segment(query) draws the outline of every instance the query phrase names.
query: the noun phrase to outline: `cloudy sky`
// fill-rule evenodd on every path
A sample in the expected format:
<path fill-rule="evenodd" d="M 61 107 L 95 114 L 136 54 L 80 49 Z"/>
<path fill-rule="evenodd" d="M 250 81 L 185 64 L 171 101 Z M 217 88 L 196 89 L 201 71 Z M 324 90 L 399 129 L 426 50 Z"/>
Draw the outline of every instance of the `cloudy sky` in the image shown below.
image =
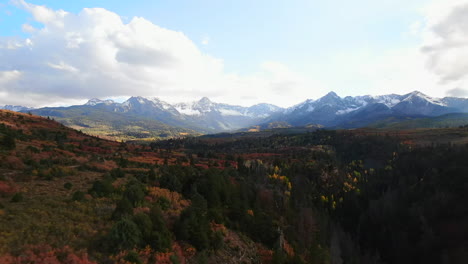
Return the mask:
<path fill-rule="evenodd" d="M 80 0 L 74 1 L 52 0 L 0 0 L 0 105 L 8 104 L 32 106 L 79 104 L 90 98 L 116 98 L 121 100 L 132 95 L 160 98 L 172 102 L 197 100 L 205 95 L 214 101 L 243 105 L 265 102 L 290 107 L 309 98 L 315 99 L 333 90 L 341 96 L 372 94 L 405 93 L 418 90 L 435 97 L 452 96 L 468 97 L 468 0 L 327 0 L 134 0 Z"/>

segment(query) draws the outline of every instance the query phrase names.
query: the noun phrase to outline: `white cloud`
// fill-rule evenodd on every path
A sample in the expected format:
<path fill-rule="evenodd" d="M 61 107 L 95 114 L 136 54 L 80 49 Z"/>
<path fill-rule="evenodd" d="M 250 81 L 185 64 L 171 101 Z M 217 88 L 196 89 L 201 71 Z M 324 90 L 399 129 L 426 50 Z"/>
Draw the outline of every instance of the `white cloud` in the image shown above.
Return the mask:
<path fill-rule="evenodd" d="M 0 85 L 6 85 L 20 78 L 21 74 L 19 71 L 14 70 L 12 71 L 0 71 Z"/>
<path fill-rule="evenodd" d="M 429 95 L 438 97 L 451 96 L 468 96 L 468 0 L 435 0 L 421 10 L 421 20 L 408 25 L 408 34 L 414 41 L 407 46 L 378 52 L 368 48 L 364 48 L 360 51 L 349 52 L 335 55 L 331 65 L 336 69 L 336 74 L 341 81 L 337 90 L 339 94 L 344 93 L 355 95 L 366 93 L 377 95 L 392 93 L 404 94 L 414 90 L 418 90 Z M 350 84 L 350 88 L 346 86 L 347 80 Z"/>
<path fill-rule="evenodd" d="M 183 33 L 160 27 L 141 17 L 135 17 L 125 24 L 119 15 L 101 8 L 85 8 L 78 15 L 61 10 L 56 11 L 43 6 L 34 5 L 21 0 L 15 0 L 15 4 L 31 13 L 35 20 L 43 24 L 42 28 L 36 29 L 28 24 L 23 25 L 23 30 L 30 33 L 29 39 L 0 39 L 0 71 L 13 71 L 19 73 L 19 77 L 6 83 L 0 83 L 0 93 L 9 95 L 0 97 L 0 104 L 21 104 L 21 97 L 28 106 L 39 106 L 59 102 L 73 102 L 95 97 L 103 98 L 139 95 L 144 96 L 156 96 L 173 101 L 192 100 L 207 96 L 219 101 L 246 105 L 262 101 L 288 105 L 293 103 L 284 99 L 285 92 L 290 90 L 289 99 L 296 103 L 304 94 L 300 89 L 310 89 L 312 83 L 300 76 L 291 72 L 286 66 L 271 62 L 264 64 L 262 70 L 255 74 L 246 76 L 225 73 L 222 60 L 204 53 Z"/>
<path fill-rule="evenodd" d="M 426 17 L 426 29 L 424 33 L 424 41 L 422 49 L 423 53 L 427 56 L 427 68 L 429 69 L 439 77 L 440 85 L 450 87 L 447 91 L 447 95 L 462 94 L 463 89 L 466 95 L 468 90 L 468 0 L 446 0 L 442 1 L 435 1 L 425 9 Z"/>
<path fill-rule="evenodd" d="M 48 66 L 54 69 L 60 70 L 68 72 L 75 73 L 79 72 L 79 70 L 72 66 L 67 64 L 62 61 L 61 62 L 57 64 L 49 63 L 48 62 Z"/>
<path fill-rule="evenodd" d="M 204 36 L 201 41 L 201 44 L 204 45 L 209 45 L 210 41 L 210 37 L 208 36 Z"/>
<path fill-rule="evenodd" d="M 34 5 L 27 3 L 23 0 L 13 0 L 12 2 L 18 6 L 23 8 L 29 12 L 33 15 L 36 21 L 40 22 L 49 26 L 55 26 L 62 27 L 64 26 L 61 20 L 61 18 L 65 17 L 68 13 L 62 10 L 56 11 L 50 9 L 45 6 Z"/>
<path fill-rule="evenodd" d="M 32 33 L 37 30 L 31 25 L 29 24 L 23 24 L 22 29 L 24 32 L 28 33 Z"/>

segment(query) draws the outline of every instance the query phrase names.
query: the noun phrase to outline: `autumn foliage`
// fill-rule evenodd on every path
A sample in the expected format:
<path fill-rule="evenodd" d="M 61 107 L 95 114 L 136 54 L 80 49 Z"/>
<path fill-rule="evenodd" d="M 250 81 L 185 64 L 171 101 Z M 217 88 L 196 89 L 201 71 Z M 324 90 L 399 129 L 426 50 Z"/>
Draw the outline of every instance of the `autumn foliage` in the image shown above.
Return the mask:
<path fill-rule="evenodd" d="M 96 262 L 89 260 L 89 259 L 86 253 L 76 253 L 69 247 L 64 247 L 59 249 L 55 249 L 50 246 L 46 245 L 38 245 L 34 246 L 30 246 L 25 250 L 18 256 L 13 256 L 9 254 L 0 257 L 0 263 L 5 264 L 26 264 L 24 263 L 33 264 L 97 264 Z"/>

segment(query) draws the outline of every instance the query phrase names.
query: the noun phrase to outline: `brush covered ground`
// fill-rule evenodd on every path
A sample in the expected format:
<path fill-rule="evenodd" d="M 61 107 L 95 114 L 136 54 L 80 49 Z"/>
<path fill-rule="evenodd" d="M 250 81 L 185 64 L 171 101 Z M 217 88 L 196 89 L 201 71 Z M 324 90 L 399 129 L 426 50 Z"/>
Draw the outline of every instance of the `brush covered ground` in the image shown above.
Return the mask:
<path fill-rule="evenodd" d="M 288 131 L 211 136 L 160 141 L 145 145 L 119 143 L 86 135 L 47 118 L 0 110 L 0 263 L 468 263 L 468 163 L 468 132 L 466 128 L 389 131 L 365 129 L 334 131 Z"/>

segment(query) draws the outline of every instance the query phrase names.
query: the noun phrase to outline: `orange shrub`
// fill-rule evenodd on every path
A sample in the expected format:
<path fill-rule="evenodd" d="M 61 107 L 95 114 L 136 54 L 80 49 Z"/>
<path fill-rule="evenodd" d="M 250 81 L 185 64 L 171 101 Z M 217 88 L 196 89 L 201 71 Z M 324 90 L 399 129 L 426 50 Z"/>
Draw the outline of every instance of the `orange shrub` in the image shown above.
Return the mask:
<path fill-rule="evenodd" d="M 21 170 L 25 168 L 23 161 L 19 158 L 15 156 L 11 155 L 5 158 L 4 162 L 1 162 L 9 168 L 12 169 L 17 170 Z"/>

